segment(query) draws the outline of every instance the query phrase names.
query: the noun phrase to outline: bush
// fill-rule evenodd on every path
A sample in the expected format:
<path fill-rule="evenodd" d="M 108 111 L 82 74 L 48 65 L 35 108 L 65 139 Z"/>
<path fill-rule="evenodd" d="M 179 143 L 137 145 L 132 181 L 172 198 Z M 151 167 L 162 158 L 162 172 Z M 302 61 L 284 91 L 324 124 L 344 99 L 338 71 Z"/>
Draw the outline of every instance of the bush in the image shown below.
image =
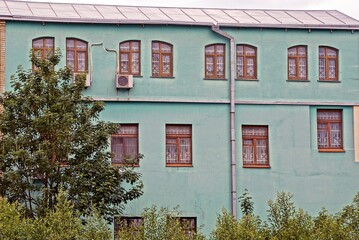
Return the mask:
<path fill-rule="evenodd" d="M 216 240 L 234 240 L 267 239 L 268 235 L 268 231 L 267 230 L 258 216 L 254 216 L 251 214 L 244 215 L 240 220 L 236 220 L 226 209 L 222 209 L 222 213 L 218 216 L 217 221 L 216 228 L 211 234 L 211 239 Z"/>
<path fill-rule="evenodd" d="M 21 207 L 16 203 L 10 203 L 4 198 L 0 197 L 0 239 L 8 240 L 17 239 L 27 239 L 27 235 L 31 227 L 27 223 L 26 219 L 22 217 L 23 215 L 23 211 Z"/>
<path fill-rule="evenodd" d="M 44 240 L 42 239 L 63 240 L 100 240 L 111 239 L 112 235 L 110 230 L 108 229 L 107 224 L 98 213 L 94 215 L 85 218 L 84 224 L 78 214 L 74 211 L 74 207 L 72 203 L 66 199 L 66 193 L 61 191 L 57 197 L 58 201 L 55 205 L 55 210 L 48 210 L 44 216 L 33 218 L 26 217 L 24 213 L 24 208 L 17 203 L 10 203 L 5 199 L 0 197 L 0 239 L 10 240 L 19 239 Z"/>
<path fill-rule="evenodd" d="M 297 210 L 295 208 L 294 203 L 292 200 L 292 195 L 288 193 L 279 192 L 275 201 L 270 200 L 268 203 L 269 207 L 268 211 L 268 220 L 269 228 L 271 235 L 272 239 L 314 239 L 311 237 L 313 226 L 313 222 L 312 218 L 308 213 L 301 209 Z"/>

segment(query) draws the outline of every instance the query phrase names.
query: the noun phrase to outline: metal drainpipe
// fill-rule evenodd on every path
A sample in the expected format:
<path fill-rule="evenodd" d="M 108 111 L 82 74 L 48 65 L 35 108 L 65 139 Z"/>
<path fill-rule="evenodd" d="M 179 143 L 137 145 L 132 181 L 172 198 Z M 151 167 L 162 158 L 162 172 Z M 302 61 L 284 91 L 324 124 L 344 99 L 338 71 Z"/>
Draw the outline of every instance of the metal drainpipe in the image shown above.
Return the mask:
<path fill-rule="evenodd" d="M 119 62 L 117 50 L 113 49 L 109 49 L 104 47 L 105 51 L 110 52 L 114 52 L 116 55 L 116 73 L 120 72 L 119 71 L 119 65 L 118 60 Z"/>
<path fill-rule="evenodd" d="M 237 193 L 236 188 L 237 190 L 236 183 L 236 141 L 235 136 L 236 132 L 235 123 L 235 64 L 235 58 L 234 54 L 235 50 L 234 37 L 223 31 L 219 29 L 219 25 L 215 25 L 211 27 L 213 31 L 226 38 L 230 40 L 230 132 L 231 154 L 231 182 L 232 188 L 231 192 L 232 202 L 232 214 L 236 219 L 237 211 Z"/>

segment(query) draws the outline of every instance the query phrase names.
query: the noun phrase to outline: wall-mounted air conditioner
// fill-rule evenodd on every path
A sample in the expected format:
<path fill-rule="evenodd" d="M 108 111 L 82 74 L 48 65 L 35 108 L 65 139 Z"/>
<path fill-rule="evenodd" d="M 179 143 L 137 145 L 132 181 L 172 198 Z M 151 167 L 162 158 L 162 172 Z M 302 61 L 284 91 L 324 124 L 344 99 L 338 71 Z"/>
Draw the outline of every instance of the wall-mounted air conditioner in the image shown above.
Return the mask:
<path fill-rule="evenodd" d="M 116 74 L 116 88 L 121 89 L 128 89 L 133 88 L 133 75 L 128 75 Z"/>
<path fill-rule="evenodd" d="M 89 87 L 91 84 L 91 78 L 89 73 L 74 73 L 73 76 L 74 81 L 75 81 L 77 76 L 84 74 L 86 78 L 85 81 L 85 87 Z"/>

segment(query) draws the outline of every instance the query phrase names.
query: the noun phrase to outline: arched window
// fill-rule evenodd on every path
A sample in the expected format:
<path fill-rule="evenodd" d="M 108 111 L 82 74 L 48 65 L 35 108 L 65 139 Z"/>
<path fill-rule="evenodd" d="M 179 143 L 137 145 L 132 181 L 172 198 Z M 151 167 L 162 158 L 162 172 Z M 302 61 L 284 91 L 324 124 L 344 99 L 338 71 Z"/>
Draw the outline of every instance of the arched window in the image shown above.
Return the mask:
<path fill-rule="evenodd" d="M 41 59 L 45 59 L 50 55 L 54 54 L 54 38 L 52 37 L 41 37 L 32 40 L 32 48 L 36 57 Z M 33 69 L 34 71 L 35 67 L 33 64 Z"/>
<path fill-rule="evenodd" d="M 70 38 L 66 39 L 66 64 L 72 68 L 75 73 L 87 72 L 88 70 L 88 43 L 85 41 L 73 38 Z"/>
<path fill-rule="evenodd" d="M 291 80 L 306 80 L 308 79 L 307 74 L 307 46 L 293 46 L 295 47 L 288 48 L 288 79 Z"/>
<path fill-rule="evenodd" d="M 205 46 L 205 78 L 214 79 L 224 79 L 225 77 L 225 44 L 213 44 Z"/>
<path fill-rule="evenodd" d="M 255 47 L 248 45 L 243 45 L 241 44 L 236 46 L 236 57 L 237 63 L 236 67 L 237 75 L 237 79 L 256 79 L 257 77 L 257 54 L 256 47 Z"/>
<path fill-rule="evenodd" d="M 172 77 L 173 75 L 173 45 L 172 45 L 168 43 L 156 41 L 152 41 L 152 76 L 157 77 Z"/>
<path fill-rule="evenodd" d="M 337 81 L 338 79 L 338 50 L 334 48 L 330 47 L 319 46 L 319 80 L 330 81 Z"/>
<path fill-rule="evenodd" d="M 140 75 L 140 41 L 125 41 L 120 43 L 120 72 L 121 74 L 134 75 Z"/>

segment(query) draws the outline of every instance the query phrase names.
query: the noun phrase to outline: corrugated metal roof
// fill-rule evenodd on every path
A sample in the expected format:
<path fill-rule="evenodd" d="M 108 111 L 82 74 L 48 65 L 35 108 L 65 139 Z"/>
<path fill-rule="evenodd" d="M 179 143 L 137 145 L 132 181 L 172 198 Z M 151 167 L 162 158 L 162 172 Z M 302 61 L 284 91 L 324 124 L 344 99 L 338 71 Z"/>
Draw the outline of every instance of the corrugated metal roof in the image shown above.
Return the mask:
<path fill-rule="evenodd" d="M 212 25 L 242 27 L 263 27 L 286 28 L 313 28 L 336 29 L 359 29 L 359 21 L 335 10 L 271 10 L 249 9 L 225 9 L 203 8 L 144 7 L 126 6 L 102 5 L 67 3 L 44 3 L 27 1 L 7 0 L 0 0 L 0 19 L 10 20 L 31 21 L 61 22 L 102 23 L 116 23 L 167 24 L 192 25 Z"/>

